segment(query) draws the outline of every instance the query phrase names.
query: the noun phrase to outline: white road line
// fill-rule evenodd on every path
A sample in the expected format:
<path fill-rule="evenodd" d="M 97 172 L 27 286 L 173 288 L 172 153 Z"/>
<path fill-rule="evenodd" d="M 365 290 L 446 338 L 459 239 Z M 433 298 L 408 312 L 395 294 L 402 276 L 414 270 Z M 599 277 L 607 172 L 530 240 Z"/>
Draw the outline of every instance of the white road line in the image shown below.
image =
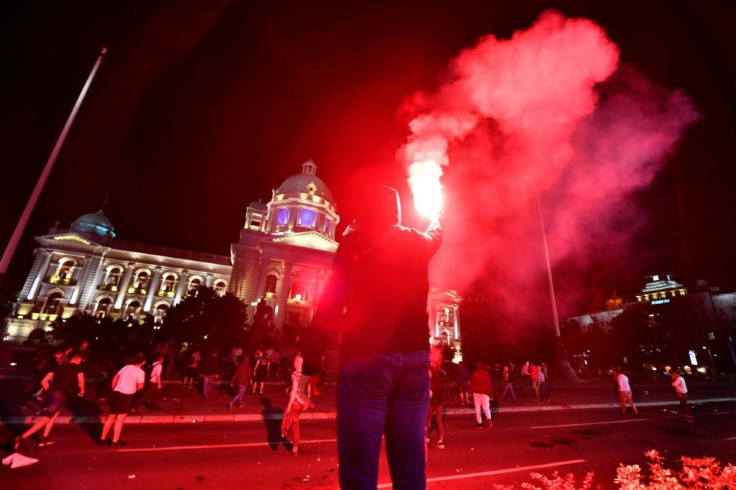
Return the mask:
<path fill-rule="evenodd" d="M 725 440 L 736 440 L 736 436 L 734 437 L 725 438 Z"/>
<path fill-rule="evenodd" d="M 603 422 L 590 422 L 586 423 L 566 424 L 555 425 L 539 426 L 535 426 L 529 427 L 532 429 L 563 428 L 568 427 L 586 426 L 595 425 L 618 424 L 623 423 L 627 423 L 642 422 L 648 419 L 632 419 L 630 420 L 609 421 Z"/>
<path fill-rule="evenodd" d="M 562 466 L 583 463 L 587 460 L 581 459 L 577 459 L 575 460 L 568 460 L 536 465 L 510 468 L 481 472 L 471 473 L 459 475 L 453 475 L 442 477 L 435 477 L 426 479 L 428 483 L 441 482 L 474 478 L 498 475 L 523 471 L 531 471 L 549 468 L 556 468 Z M 384 484 L 379 484 L 376 488 L 392 488 L 392 483 L 386 483 Z"/>
<path fill-rule="evenodd" d="M 714 412 L 713 415 L 723 415 L 732 414 L 736 413 L 736 411 L 728 411 L 726 412 Z"/>
<path fill-rule="evenodd" d="M 213 449 L 234 448 L 263 447 L 270 446 L 272 443 L 264 442 L 259 442 L 255 443 L 238 443 L 230 444 L 208 445 L 167 446 L 162 447 L 130 448 L 118 449 L 117 452 L 159 452 L 185 450 L 202 450 Z M 338 440 L 334 439 L 302 440 L 302 444 L 327 443 L 333 443 Z M 273 444 L 281 444 L 276 442 Z"/>

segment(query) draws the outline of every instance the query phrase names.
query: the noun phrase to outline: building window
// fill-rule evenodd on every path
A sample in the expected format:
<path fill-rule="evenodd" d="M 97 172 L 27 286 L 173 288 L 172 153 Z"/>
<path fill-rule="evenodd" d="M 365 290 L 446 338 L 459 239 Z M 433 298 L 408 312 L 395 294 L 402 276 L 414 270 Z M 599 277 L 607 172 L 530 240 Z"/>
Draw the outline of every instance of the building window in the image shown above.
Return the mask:
<path fill-rule="evenodd" d="M 259 230 L 261 229 L 262 221 L 263 217 L 260 215 L 253 214 L 251 217 L 250 224 L 250 229 L 255 230 Z"/>
<path fill-rule="evenodd" d="M 202 279 L 198 276 L 194 276 L 189 280 L 188 287 L 188 294 L 192 295 L 196 293 L 196 292 L 203 283 Z"/>
<path fill-rule="evenodd" d="M 76 264 L 76 260 L 69 258 L 62 258 L 59 263 L 59 264 L 55 273 L 52 277 L 50 281 L 52 283 L 69 284 L 71 280 Z"/>
<path fill-rule="evenodd" d="M 163 277 L 158 294 L 160 296 L 173 297 L 174 293 L 177 283 L 177 275 L 172 273 L 166 273 Z"/>
<path fill-rule="evenodd" d="M 118 288 L 123 271 L 122 267 L 117 265 L 112 265 L 107 268 L 102 283 L 104 289 L 115 290 Z"/>
<path fill-rule="evenodd" d="M 99 299 L 96 306 L 94 315 L 96 319 L 100 320 L 104 318 L 108 315 L 112 303 L 111 299 L 106 297 L 102 297 L 104 298 Z"/>
<path fill-rule="evenodd" d="M 227 284 L 225 281 L 221 280 L 217 280 L 214 284 L 214 290 L 216 295 L 219 296 L 224 296 L 227 290 Z"/>
<path fill-rule="evenodd" d="M 127 304 L 123 318 L 124 321 L 133 320 L 137 315 L 141 305 L 139 301 L 133 300 Z"/>
<path fill-rule="evenodd" d="M 282 227 L 287 226 L 289 222 L 290 213 L 290 209 L 286 208 L 283 208 L 278 210 L 276 222 L 277 226 Z"/>
<path fill-rule="evenodd" d="M 167 311 L 169 307 L 167 304 L 162 303 L 157 306 L 154 313 L 154 325 L 160 325 L 163 321 L 166 315 Z"/>
<path fill-rule="evenodd" d="M 62 309 L 63 294 L 60 292 L 53 292 L 47 299 L 42 311 L 43 314 L 49 315 L 60 314 Z"/>
<path fill-rule="evenodd" d="M 324 234 L 329 235 L 331 234 L 332 228 L 332 222 L 330 219 L 326 218 L 325 219 L 323 226 L 323 230 Z"/>
<path fill-rule="evenodd" d="M 316 222 L 317 214 L 314 210 L 306 208 L 299 209 L 297 220 L 297 225 L 302 227 L 309 228 L 314 228 Z"/>
<path fill-rule="evenodd" d="M 306 301 L 309 299 L 308 297 L 306 285 L 300 281 L 296 281 L 292 286 L 290 295 L 290 299 L 296 301 Z"/>
<path fill-rule="evenodd" d="M 277 285 L 277 278 L 275 275 L 271 274 L 266 277 L 265 286 L 264 292 L 266 293 L 275 294 Z"/>
<path fill-rule="evenodd" d="M 147 288 L 148 283 L 150 276 L 149 270 L 142 270 L 137 273 L 133 285 L 135 289 L 143 289 Z"/>

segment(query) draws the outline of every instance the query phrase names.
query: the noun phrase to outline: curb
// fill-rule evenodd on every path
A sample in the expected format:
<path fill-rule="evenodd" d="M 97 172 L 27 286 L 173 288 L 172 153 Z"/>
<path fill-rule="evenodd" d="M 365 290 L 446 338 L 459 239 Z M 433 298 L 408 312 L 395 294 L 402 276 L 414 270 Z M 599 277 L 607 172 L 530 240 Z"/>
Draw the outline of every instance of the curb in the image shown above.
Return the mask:
<path fill-rule="evenodd" d="M 178 414 L 176 415 L 129 415 L 126 420 L 126 424 L 191 424 L 214 423 L 260 422 L 264 419 L 260 414 L 208 414 L 185 415 Z M 545 405 L 526 407 L 507 407 L 499 408 L 499 413 L 521 413 L 575 410 L 612 409 L 620 408 L 620 403 L 609 403 L 552 405 Z M 59 416 L 55 424 L 101 424 L 105 417 L 87 417 Z M 300 420 L 336 420 L 336 412 L 305 412 L 300 415 Z M 40 416 L 23 416 L 21 417 L 5 417 L 1 419 L 0 425 L 33 424 Z M 707 398 L 689 401 L 694 405 L 718 402 L 736 402 L 736 397 L 720 397 L 718 398 Z M 639 402 L 636 406 L 643 407 L 677 406 L 680 401 L 654 401 L 650 402 Z M 447 408 L 446 415 L 475 415 L 474 410 L 470 408 Z M 275 414 L 272 419 L 281 420 L 282 414 Z"/>

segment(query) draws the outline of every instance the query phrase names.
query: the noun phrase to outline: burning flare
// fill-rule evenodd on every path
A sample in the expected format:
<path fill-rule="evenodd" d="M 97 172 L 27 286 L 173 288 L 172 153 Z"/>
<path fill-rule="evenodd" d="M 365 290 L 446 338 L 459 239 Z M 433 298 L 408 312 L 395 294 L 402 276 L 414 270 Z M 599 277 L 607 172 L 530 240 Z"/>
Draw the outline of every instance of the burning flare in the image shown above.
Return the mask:
<path fill-rule="evenodd" d="M 416 161 L 410 165 L 408 181 L 413 194 L 415 208 L 420 215 L 432 221 L 438 221 L 443 206 L 444 200 L 440 178 L 442 174 L 442 169 L 437 163 L 431 160 Z"/>

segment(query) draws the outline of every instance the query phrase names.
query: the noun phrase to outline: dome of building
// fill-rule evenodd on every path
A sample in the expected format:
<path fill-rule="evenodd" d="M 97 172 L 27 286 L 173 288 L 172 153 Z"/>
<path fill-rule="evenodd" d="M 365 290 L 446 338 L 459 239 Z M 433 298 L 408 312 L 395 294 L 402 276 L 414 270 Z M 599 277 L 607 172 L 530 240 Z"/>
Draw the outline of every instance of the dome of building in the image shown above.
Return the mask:
<path fill-rule="evenodd" d="M 260 198 L 259 200 L 253 201 L 248 205 L 248 207 L 261 210 L 267 210 L 267 206 Z"/>
<path fill-rule="evenodd" d="M 320 178 L 316 176 L 316 164 L 311 160 L 302 164 L 303 169 L 302 173 L 294 175 L 288 178 L 275 190 L 276 194 L 297 194 L 302 193 L 315 195 L 331 203 L 333 202 L 333 197 L 328 187 Z"/>
<path fill-rule="evenodd" d="M 89 213 L 81 216 L 71 223 L 70 228 L 71 230 L 85 233 L 95 234 L 101 236 L 114 238 L 116 235 L 114 227 L 109 219 L 104 213 L 102 209 L 101 209 L 94 213 Z"/>

